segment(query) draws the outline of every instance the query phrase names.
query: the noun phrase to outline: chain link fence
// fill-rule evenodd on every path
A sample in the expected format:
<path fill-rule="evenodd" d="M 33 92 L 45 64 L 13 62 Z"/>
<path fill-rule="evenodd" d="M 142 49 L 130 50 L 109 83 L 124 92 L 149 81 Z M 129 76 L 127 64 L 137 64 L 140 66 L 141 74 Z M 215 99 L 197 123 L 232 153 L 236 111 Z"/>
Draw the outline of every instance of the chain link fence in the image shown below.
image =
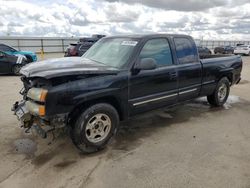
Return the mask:
<path fill-rule="evenodd" d="M 64 53 L 67 47 L 70 43 L 74 43 L 78 41 L 80 39 L 78 38 L 59 38 L 45 37 L 41 38 L 33 37 L 0 37 L 0 43 L 2 43 L 11 46 L 16 49 L 24 51 L 32 51 L 38 53 Z"/>
<path fill-rule="evenodd" d="M 196 44 L 200 46 L 206 47 L 213 50 L 215 47 L 224 46 L 234 46 L 234 48 L 238 44 L 250 45 L 250 41 L 239 40 L 231 41 L 214 40 L 213 40 L 195 40 Z"/>

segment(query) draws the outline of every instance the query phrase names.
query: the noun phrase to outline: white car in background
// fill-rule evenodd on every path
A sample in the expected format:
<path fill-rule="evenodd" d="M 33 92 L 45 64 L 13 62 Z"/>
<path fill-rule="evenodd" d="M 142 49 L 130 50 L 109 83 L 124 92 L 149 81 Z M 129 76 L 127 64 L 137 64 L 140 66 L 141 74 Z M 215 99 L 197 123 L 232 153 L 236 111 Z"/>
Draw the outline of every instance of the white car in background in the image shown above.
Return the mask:
<path fill-rule="evenodd" d="M 238 55 L 236 54 L 250 55 L 250 45 L 239 45 L 241 46 L 237 46 L 234 50 L 234 54 L 235 54 Z"/>

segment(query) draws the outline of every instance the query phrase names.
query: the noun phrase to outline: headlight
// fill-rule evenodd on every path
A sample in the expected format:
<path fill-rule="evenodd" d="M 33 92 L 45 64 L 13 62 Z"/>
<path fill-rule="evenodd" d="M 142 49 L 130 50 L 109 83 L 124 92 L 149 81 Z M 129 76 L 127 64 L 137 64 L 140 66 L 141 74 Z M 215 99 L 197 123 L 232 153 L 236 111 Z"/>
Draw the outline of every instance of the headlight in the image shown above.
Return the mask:
<path fill-rule="evenodd" d="M 35 115 L 44 116 L 45 114 L 45 107 L 44 105 L 40 105 L 32 102 L 31 101 L 27 101 L 25 104 L 27 108 L 27 109 L 30 113 Z"/>
<path fill-rule="evenodd" d="M 28 91 L 27 96 L 28 97 L 33 100 L 35 101 L 44 102 L 45 102 L 45 101 L 47 94 L 48 90 L 39 88 L 32 88 Z"/>

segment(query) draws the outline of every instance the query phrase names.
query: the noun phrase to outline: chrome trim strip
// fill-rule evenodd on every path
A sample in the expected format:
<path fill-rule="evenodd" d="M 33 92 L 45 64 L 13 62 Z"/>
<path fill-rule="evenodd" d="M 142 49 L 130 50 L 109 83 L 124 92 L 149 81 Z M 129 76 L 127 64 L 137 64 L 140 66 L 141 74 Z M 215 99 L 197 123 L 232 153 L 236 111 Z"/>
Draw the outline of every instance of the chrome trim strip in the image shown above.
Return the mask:
<path fill-rule="evenodd" d="M 208 84 L 215 83 L 215 80 L 213 80 L 211 81 L 203 82 L 202 85 L 207 85 Z"/>
<path fill-rule="evenodd" d="M 180 95 L 188 93 L 193 92 L 197 90 L 197 88 L 189 90 L 188 90 L 181 92 L 179 92 Z"/>
<path fill-rule="evenodd" d="M 167 95 L 165 96 L 152 99 L 143 101 L 141 102 L 134 103 L 133 106 L 136 106 L 151 102 L 157 101 L 158 100 L 162 100 L 163 99 L 172 97 L 177 96 L 177 93 L 169 95 Z"/>
<path fill-rule="evenodd" d="M 168 98 L 173 97 L 178 95 L 177 93 L 169 95 L 168 95 L 156 98 L 143 101 L 139 102 L 133 104 L 133 106 L 136 106 L 144 104 L 151 102 L 152 102 Z M 196 89 L 192 89 L 181 92 L 179 92 L 179 95 L 180 95 L 192 92 L 197 91 L 198 88 L 194 88 Z"/>

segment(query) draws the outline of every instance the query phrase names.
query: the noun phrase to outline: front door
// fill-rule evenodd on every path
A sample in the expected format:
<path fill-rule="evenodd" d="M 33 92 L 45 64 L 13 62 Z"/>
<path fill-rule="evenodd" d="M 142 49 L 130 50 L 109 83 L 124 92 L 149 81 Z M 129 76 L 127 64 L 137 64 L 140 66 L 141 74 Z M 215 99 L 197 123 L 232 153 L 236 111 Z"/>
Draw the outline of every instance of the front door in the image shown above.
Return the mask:
<path fill-rule="evenodd" d="M 158 38 L 154 39 L 151 39 L 146 42 L 140 53 L 139 58 L 153 58 L 157 64 L 157 68 L 153 70 L 142 70 L 135 75 L 131 75 L 129 81 L 129 101 L 130 111 L 131 115 L 150 110 L 156 108 L 172 104 L 176 102 L 178 93 L 177 82 L 177 73 L 176 66 L 173 61 L 171 49 L 168 40 L 165 38 Z"/>

